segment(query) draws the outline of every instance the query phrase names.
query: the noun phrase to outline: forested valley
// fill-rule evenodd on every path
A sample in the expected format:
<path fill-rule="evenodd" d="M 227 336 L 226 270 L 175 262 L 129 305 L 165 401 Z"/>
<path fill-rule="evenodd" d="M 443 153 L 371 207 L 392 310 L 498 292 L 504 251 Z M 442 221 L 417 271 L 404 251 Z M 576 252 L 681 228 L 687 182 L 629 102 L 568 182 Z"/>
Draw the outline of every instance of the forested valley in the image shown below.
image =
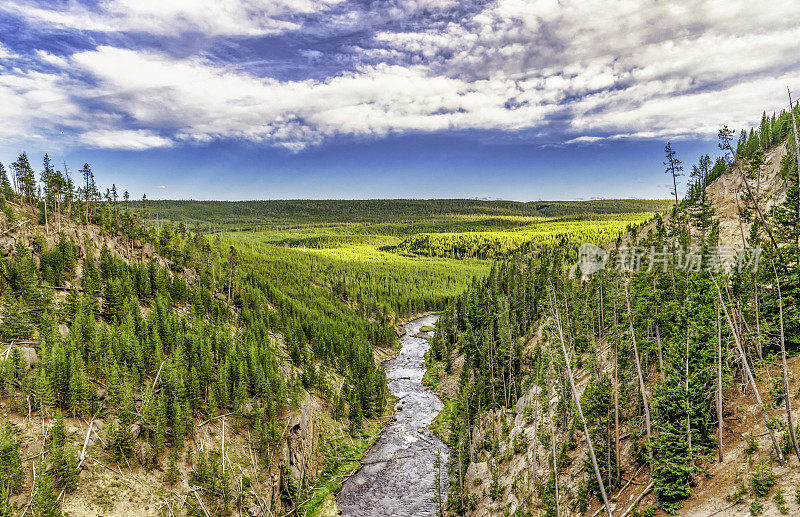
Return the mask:
<path fill-rule="evenodd" d="M 114 185 L 101 189 L 88 163 L 74 177 L 45 156 L 38 171 L 24 152 L 0 172 L 0 515 L 334 515 L 336 492 L 392 418 L 395 407 L 381 362 L 395 355 L 403 323 L 420 314 L 441 313 L 428 354 L 425 382 L 445 400 L 445 409 L 430 428 L 451 447 L 444 513 L 451 515 L 565 515 L 569 514 L 646 515 L 678 512 L 694 492 L 708 486 L 716 460 L 742 441 L 750 471 L 731 489 L 729 507 L 796 509 L 800 494 L 775 480 L 800 456 L 788 410 L 798 391 L 786 359 L 797 352 L 800 233 L 796 157 L 789 113 L 781 113 L 738 139 L 726 128 L 720 132 L 721 159 L 703 156 L 692 168 L 686 199 L 523 203 L 458 200 L 289 201 L 235 203 L 133 200 Z M 760 250 L 757 267 L 738 267 L 716 262 L 714 252 L 731 245 Z M 582 275 L 579 250 L 582 243 L 602 244 L 608 267 Z M 721 217 L 715 186 L 733 180 L 736 212 Z M 642 251 L 681 257 L 683 267 L 649 267 Z M 676 180 L 682 165 L 668 145 L 668 170 Z"/>

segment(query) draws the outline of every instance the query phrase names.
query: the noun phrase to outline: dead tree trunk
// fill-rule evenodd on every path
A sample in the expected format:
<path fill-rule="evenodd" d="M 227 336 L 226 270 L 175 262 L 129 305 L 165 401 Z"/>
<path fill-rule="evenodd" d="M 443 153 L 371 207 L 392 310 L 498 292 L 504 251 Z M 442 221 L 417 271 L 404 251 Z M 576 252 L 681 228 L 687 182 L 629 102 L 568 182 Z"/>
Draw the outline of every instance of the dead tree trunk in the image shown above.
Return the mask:
<path fill-rule="evenodd" d="M 787 85 L 787 91 L 789 99 L 789 106 L 793 124 L 794 134 L 795 147 L 796 159 L 798 166 L 798 181 L 800 186 L 800 136 L 798 136 L 798 131 L 797 124 L 794 112 L 794 108 L 789 87 Z"/>
<path fill-rule="evenodd" d="M 691 424 L 690 418 L 691 412 L 691 400 L 689 396 L 689 337 L 687 333 L 686 344 L 685 373 L 685 386 L 687 410 L 687 438 L 688 450 L 691 461 L 692 447 Z"/>
<path fill-rule="evenodd" d="M 784 329 L 782 293 L 777 273 L 773 263 L 773 268 L 775 271 L 776 285 L 778 294 L 779 302 L 780 341 L 784 392 L 785 403 L 787 418 L 787 422 L 789 427 L 790 435 L 794 449 L 799 461 L 800 461 L 800 449 L 797 442 L 792 418 L 787 368 L 786 357 Z"/>
<path fill-rule="evenodd" d="M 722 405 L 723 401 L 722 396 L 722 360 L 721 321 L 719 307 L 717 307 L 717 343 L 718 347 L 717 368 L 717 405 L 718 427 L 719 455 L 719 461 L 723 463 L 723 410 Z"/>
<path fill-rule="evenodd" d="M 754 290 L 756 325 L 756 347 L 758 356 L 760 360 L 763 360 L 763 356 L 761 339 L 760 330 L 760 311 L 759 304 L 758 287 L 757 282 L 754 282 Z"/>
<path fill-rule="evenodd" d="M 556 517 L 560 517 L 560 509 L 558 485 L 558 472 L 557 459 L 555 435 L 555 423 L 552 409 L 552 405 L 550 402 L 550 382 L 548 382 L 547 400 L 548 408 L 548 413 L 550 422 L 551 440 L 551 447 L 553 460 L 552 465 L 554 481 L 554 489 L 556 512 Z"/>
<path fill-rule="evenodd" d="M 591 438 L 586 421 L 583 414 L 579 395 L 575 386 L 574 380 L 563 334 L 559 311 L 557 307 L 554 307 L 556 324 L 558 329 L 561 346 L 564 356 L 566 369 L 578 415 L 582 422 L 586 439 L 588 449 L 602 497 L 603 501 L 608 517 L 612 517 L 611 509 L 609 503 L 606 493 L 602 476 L 597 461 Z"/>
<path fill-rule="evenodd" d="M 621 479 L 620 466 L 620 444 L 619 421 L 619 389 L 618 366 L 619 331 L 618 328 L 618 316 L 615 304 L 614 311 L 614 331 L 615 335 L 614 364 L 614 387 L 613 391 L 614 403 L 615 435 L 615 447 L 617 480 Z"/>
<path fill-rule="evenodd" d="M 657 348 L 658 353 L 659 367 L 662 377 L 665 375 L 663 362 L 662 345 L 659 326 L 656 322 L 655 328 Z"/>
<path fill-rule="evenodd" d="M 640 390 L 643 402 L 643 406 L 645 417 L 646 429 L 648 445 L 648 454 L 651 461 L 653 457 L 651 437 L 651 423 L 649 409 L 645 387 L 644 379 L 641 367 L 638 349 L 636 341 L 630 299 L 627 286 L 625 284 L 625 293 L 631 334 L 632 344 L 634 349 L 635 365 L 636 367 Z"/>
<path fill-rule="evenodd" d="M 783 465 L 783 455 L 775 435 L 768 422 L 768 416 L 766 412 L 756 383 L 751 370 L 744 350 L 741 343 L 735 324 L 732 319 L 723 300 L 721 291 L 716 279 L 712 276 L 712 280 L 716 288 L 721 306 L 731 329 L 747 377 L 755 394 L 759 408 L 761 412 L 768 432 L 771 438 L 773 446 L 780 464 Z"/>
<path fill-rule="evenodd" d="M 789 106 L 792 119 L 794 133 L 795 149 L 797 167 L 798 175 L 798 187 L 800 190 L 800 137 L 798 134 L 798 130 L 794 112 L 794 108 L 789 88 L 787 85 L 787 91 L 789 99 Z M 798 238 L 797 243 L 800 248 L 800 234 L 798 234 Z M 800 216 L 800 203 L 798 206 L 798 216 Z"/>
<path fill-rule="evenodd" d="M 538 459 L 537 456 L 537 451 L 538 439 L 533 439 L 532 456 L 532 467 L 531 472 L 534 483 L 537 481 Z M 539 429 L 539 425 L 538 418 L 539 414 L 539 410 L 538 391 L 534 396 L 534 429 Z"/>

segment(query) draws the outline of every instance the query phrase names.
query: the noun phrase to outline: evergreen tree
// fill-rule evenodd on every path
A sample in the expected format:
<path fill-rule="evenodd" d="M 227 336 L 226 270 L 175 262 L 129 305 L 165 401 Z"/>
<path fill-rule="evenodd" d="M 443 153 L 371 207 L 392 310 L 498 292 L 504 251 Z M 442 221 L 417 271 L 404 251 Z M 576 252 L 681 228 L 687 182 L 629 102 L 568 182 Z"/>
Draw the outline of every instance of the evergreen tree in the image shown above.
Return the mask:
<path fill-rule="evenodd" d="M 673 193 L 675 197 L 675 206 L 677 210 L 678 205 L 677 178 L 682 175 L 681 173 L 683 169 L 680 160 L 677 159 L 675 151 L 673 150 L 670 142 L 668 142 L 665 148 L 666 161 L 664 163 L 667 167 L 665 172 L 671 175 L 673 180 Z"/>
<path fill-rule="evenodd" d="M 26 202 L 33 203 L 35 197 L 36 187 L 36 181 L 35 174 L 30 164 L 26 153 L 23 152 L 11 166 L 15 180 L 17 183 L 17 188 L 20 194 Z"/>
<path fill-rule="evenodd" d="M 23 469 L 19 452 L 20 448 L 20 441 L 15 437 L 10 423 L 5 423 L 0 428 L 0 493 L 5 494 L 14 494 L 20 491 L 25 480 L 25 474 Z"/>
<path fill-rule="evenodd" d="M 5 169 L 2 163 L 0 163 L 0 192 L 7 198 L 13 197 L 13 191 L 10 183 Z"/>
<path fill-rule="evenodd" d="M 62 513 L 60 507 L 54 488 L 53 482 L 50 474 L 46 472 L 40 467 L 41 474 L 37 478 L 34 500 L 34 512 L 37 517 L 62 517 Z"/>

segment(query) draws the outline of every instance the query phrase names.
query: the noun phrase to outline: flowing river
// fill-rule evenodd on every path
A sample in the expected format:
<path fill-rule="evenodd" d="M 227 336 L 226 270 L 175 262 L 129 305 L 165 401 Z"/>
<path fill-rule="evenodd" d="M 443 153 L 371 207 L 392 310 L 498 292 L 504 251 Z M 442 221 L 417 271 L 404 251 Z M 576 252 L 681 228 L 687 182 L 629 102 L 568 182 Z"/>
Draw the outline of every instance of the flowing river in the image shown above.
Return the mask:
<path fill-rule="evenodd" d="M 345 516 L 361 517 L 374 516 L 436 516 L 438 507 L 435 488 L 438 478 L 441 488 L 442 505 L 447 492 L 447 478 L 446 469 L 449 449 L 437 436 L 427 434 L 427 428 L 444 407 L 442 401 L 422 384 L 424 355 L 430 346 L 426 338 L 416 337 L 423 326 L 432 326 L 439 316 L 428 315 L 405 324 L 406 334 L 400 340 L 402 347 L 399 356 L 384 363 L 390 392 L 400 399 L 395 406 L 403 408 L 395 412 L 396 419 L 383 433 L 364 458 L 361 468 L 345 482 L 336 500 Z M 438 451 L 442 463 L 438 473 L 435 465 Z"/>

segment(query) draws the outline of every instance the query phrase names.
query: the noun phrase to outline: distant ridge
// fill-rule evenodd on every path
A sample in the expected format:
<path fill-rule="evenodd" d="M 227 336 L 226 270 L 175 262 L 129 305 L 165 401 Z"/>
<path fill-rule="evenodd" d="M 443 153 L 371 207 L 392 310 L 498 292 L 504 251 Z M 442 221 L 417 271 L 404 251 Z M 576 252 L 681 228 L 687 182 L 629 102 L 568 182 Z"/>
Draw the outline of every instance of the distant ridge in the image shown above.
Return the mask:
<path fill-rule="evenodd" d="M 146 202 L 152 218 L 179 221 L 188 226 L 198 225 L 202 227 L 212 221 L 217 229 L 238 228 L 260 226 L 283 226 L 289 224 L 325 224 L 330 222 L 347 223 L 370 223 L 392 221 L 411 221 L 423 218 L 458 215 L 463 216 L 530 217 L 558 217 L 653 212 L 664 212 L 670 208 L 670 200 L 622 199 L 598 199 L 582 201 L 551 201 L 545 200 L 524 202 L 501 200 L 457 199 L 370 199 L 366 200 L 288 200 L 232 201 L 156 200 Z"/>

